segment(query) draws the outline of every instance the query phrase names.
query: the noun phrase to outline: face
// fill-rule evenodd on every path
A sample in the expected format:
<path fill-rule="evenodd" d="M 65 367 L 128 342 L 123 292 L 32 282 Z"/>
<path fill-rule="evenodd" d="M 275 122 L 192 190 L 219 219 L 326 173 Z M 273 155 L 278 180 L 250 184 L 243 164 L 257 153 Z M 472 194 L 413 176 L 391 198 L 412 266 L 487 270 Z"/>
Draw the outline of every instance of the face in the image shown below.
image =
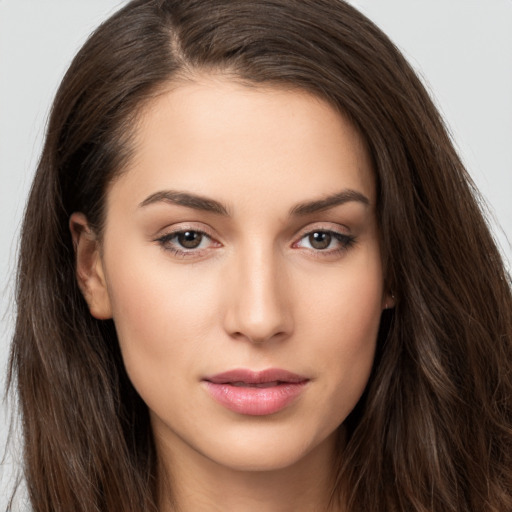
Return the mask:
<path fill-rule="evenodd" d="M 371 371 L 380 316 L 388 298 L 384 289 L 375 212 L 375 186 L 369 156 L 356 130 L 326 103 L 305 93 L 247 87 L 218 78 L 182 85 L 157 97 L 147 108 L 137 129 L 135 154 L 125 173 L 111 185 L 108 195 L 105 230 L 100 244 L 87 230 L 85 219 L 76 213 L 70 222 L 78 247 L 78 275 L 93 316 L 114 319 L 128 376 L 148 407 L 158 448 L 177 456 L 187 452 L 229 468 L 251 470 L 284 468 L 328 447 L 331 452 L 336 431 L 361 397 Z"/>

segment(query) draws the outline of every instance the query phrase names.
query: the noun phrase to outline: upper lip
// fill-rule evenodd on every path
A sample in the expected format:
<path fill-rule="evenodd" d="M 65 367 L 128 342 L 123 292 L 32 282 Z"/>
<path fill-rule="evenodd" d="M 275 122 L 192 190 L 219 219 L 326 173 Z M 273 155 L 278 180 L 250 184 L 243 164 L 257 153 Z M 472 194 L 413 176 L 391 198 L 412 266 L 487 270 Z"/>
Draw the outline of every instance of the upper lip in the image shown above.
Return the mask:
<path fill-rule="evenodd" d="M 272 382 L 298 383 L 309 380 L 308 378 L 291 372 L 286 370 L 275 368 L 270 368 L 260 371 L 254 371 L 247 369 L 235 369 L 206 377 L 203 380 L 216 384 L 224 384 L 236 382 L 241 382 L 249 384 L 260 384 Z"/>

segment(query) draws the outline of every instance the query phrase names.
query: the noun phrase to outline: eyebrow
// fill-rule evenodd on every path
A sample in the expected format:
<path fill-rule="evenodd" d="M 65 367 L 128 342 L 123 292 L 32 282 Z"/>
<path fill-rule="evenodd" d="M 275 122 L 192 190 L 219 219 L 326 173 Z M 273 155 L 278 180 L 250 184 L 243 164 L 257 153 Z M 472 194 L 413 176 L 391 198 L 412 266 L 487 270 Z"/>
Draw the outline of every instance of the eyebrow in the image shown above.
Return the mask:
<path fill-rule="evenodd" d="M 140 203 L 139 207 L 144 207 L 154 203 L 163 202 L 209 212 L 225 216 L 229 215 L 227 208 L 218 201 L 194 194 L 178 191 L 167 190 L 163 191 L 160 191 L 150 195 L 144 201 Z"/>
<path fill-rule="evenodd" d="M 229 216 L 228 208 L 218 201 L 198 195 L 181 191 L 164 190 L 152 194 L 139 204 L 139 207 L 143 207 L 157 203 L 162 202 L 204 211 L 213 213 L 224 216 Z M 361 193 L 355 190 L 347 189 L 321 199 L 299 203 L 292 208 L 289 213 L 290 216 L 303 216 L 322 211 L 350 202 L 359 202 L 367 206 L 370 204 L 369 199 Z"/>
<path fill-rule="evenodd" d="M 370 205 L 369 199 L 361 193 L 355 190 L 347 189 L 318 200 L 311 201 L 300 203 L 292 208 L 290 211 L 290 216 L 301 216 L 319 212 L 353 201 L 362 203 L 366 206 Z"/>

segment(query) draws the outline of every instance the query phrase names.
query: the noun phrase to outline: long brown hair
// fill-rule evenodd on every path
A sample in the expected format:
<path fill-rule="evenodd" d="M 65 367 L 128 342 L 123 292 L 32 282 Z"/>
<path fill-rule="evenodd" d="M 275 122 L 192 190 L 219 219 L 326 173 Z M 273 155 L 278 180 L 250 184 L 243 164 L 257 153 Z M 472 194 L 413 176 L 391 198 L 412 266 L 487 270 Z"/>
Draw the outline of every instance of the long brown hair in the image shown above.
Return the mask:
<path fill-rule="evenodd" d="M 339 0 L 133 0 L 98 28 L 76 56 L 60 87 L 51 114 L 45 144 L 30 195 L 23 225 L 17 281 L 17 318 L 11 357 L 10 383 L 17 383 L 24 435 L 25 475 L 34 512 L 156 511 L 157 459 L 146 407 L 129 382 L 123 366 L 112 321 L 98 321 L 91 316 L 75 280 L 74 252 L 67 222 L 72 211 L 82 211 L 101 234 L 106 187 L 122 171 L 133 150 L 131 139 L 139 114 L 148 100 L 170 81 L 193 78 L 196 72 L 221 72 L 245 83 L 302 89 L 324 99 L 350 119 L 363 135 L 372 157 L 378 190 L 377 210 L 387 287 L 396 295 L 396 309 L 383 314 L 374 369 L 363 397 L 347 420 L 347 444 L 339 458 L 333 500 L 343 500 L 349 511 L 484 512 L 512 510 L 512 302 L 510 282 L 483 216 L 477 194 L 453 148 L 442 121 L 418 78 L 388 38 L 357 10 Z"/>

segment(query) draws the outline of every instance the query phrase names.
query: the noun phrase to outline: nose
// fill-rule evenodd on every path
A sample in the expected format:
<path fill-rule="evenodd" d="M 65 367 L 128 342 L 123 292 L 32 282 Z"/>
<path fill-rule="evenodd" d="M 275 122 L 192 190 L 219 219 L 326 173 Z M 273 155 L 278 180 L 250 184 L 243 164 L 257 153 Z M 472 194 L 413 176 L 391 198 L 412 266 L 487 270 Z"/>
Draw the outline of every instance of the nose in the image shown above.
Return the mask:
<path fill-rule="evenodd" d="M 229 271 L 229 283 L 224 292 L 228 294 L 227 307 L 225 318 L 225 329 L 232 338 L 248 340 L 253 343 L 261 343 L 271 340 L 283 339 L 289 336 L 293 330 L 293 320 L 291 296 L 285 266 L 273 252 L 272 249 L 264 250 L 260 247 L 256 250 L 249 250 L 242 256 L 233 261 Z"/>

